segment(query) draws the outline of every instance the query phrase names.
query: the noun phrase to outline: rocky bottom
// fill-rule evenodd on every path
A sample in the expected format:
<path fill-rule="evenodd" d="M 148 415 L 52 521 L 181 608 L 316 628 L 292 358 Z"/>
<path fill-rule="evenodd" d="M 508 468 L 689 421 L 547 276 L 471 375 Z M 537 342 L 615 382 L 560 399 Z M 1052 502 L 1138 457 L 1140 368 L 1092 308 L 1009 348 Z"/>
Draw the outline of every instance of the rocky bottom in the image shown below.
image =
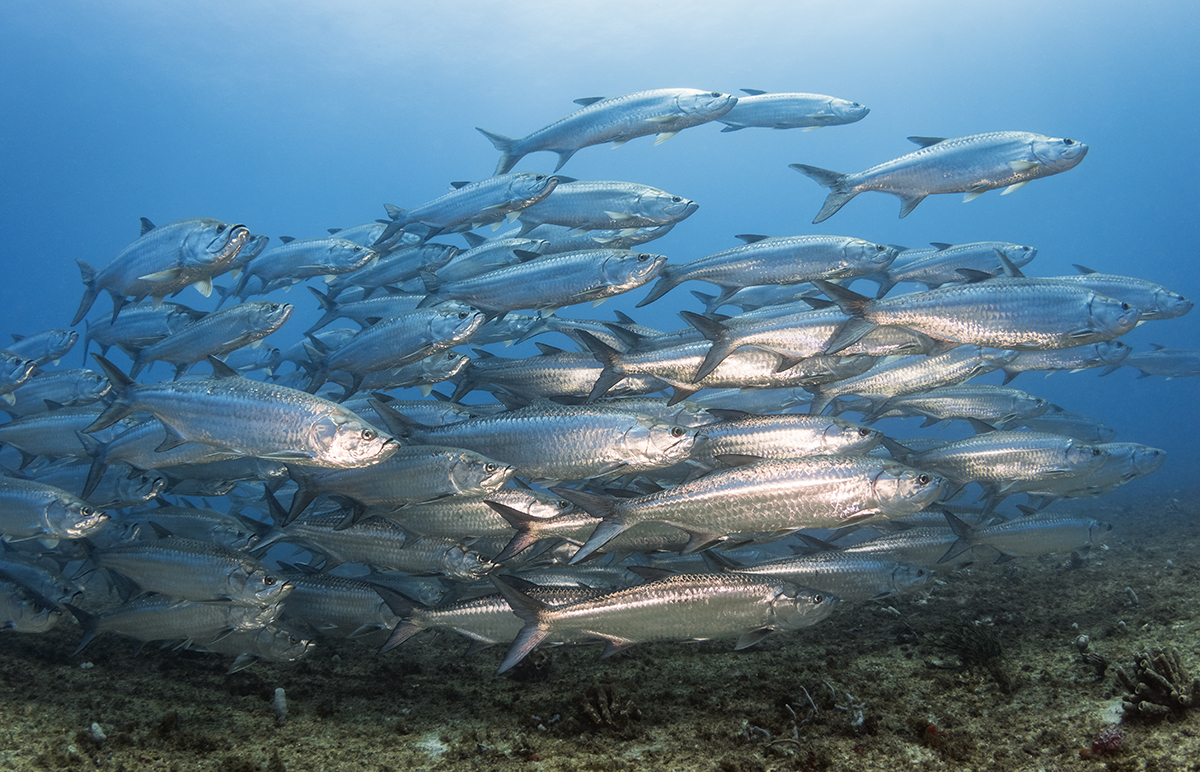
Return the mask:
<path fill-rule="evenodd" d="M 737 653 L 729 642 L 642 645 L 601 662 L 599 645 L 540 650 L 503 678 L 493 674 L 504 653 L 499 647 L 467 657 L 465 640 L 425 633 L 383 657 L 374 653 L 381 639 L 322 642 L 307 660 L 288 666 L 258 664 L 228 676 L 226 658 L 148 647 L 135 657 L 129 642 L 107 635 L 73 658 L 81 632 L 66 621 L 48 635 L 0 634 L 0 769 L 9 770 L 460 770 L 870 770 L 903 768 L 958 770 L 1200 770 L 1200 709 L 1171 711 L 1164 717 L 1122 719 L 1118 665 L 1132 674 L 1135 655 L 1149 647 L 1173 647 L 1192 676 L 1200 675 L 1200 499 L 1193 490 L 1157 494 L 1139 483 L 1135 491 L 1055 507 L 1112 521 L 1118 528 L 1105 548 L 1082 558 L 1062 554 L 977 566 L 938 577 L 925 594 L 838 608 L 829 619 L 808 630 L 775 636 Z M 277 721 L 275 689 L 286 690 L 287 720 Z"/>

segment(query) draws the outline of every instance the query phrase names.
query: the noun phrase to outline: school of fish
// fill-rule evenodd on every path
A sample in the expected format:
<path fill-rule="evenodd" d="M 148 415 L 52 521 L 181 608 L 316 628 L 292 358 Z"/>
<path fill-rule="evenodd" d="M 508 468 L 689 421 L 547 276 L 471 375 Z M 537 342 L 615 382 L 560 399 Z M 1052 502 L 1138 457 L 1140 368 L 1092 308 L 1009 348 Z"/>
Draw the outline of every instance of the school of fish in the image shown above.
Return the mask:
<path fill-rule="evenodd" d="M 973 562 L 1085 551 L 1104 542 L 1112 526 L 1044 508 L 1063 498 L 1101 496 L 1162 466 L 1162 450 L 1116 439 L 1110 427 L 1007 384 L 1023 372 L 1135 367 L 1142 377 L 1200 375 L 1200 351 L 1133 351 L 1118 339 L 1139 324 L 1183 316 L 1193 302 L 1151 281 L 1090 271 L 1046 277 L 1029 273 L 1036 248 L 991 240 L 907 250 L 846 235 L 737 236 L 744 243 L 686 262 L 644 249 L 694 214 L 700 204 L 678 194 L 632 181 L 577 179 L 557 174 L 580 150 L 719 123 L 722 131 L 812 129 L 855 123 L 869 114 L 862 104 L 825 95 L 665 88 L 587 100 L 559 121 L 517 139 L 479 129 L 501 154 L 493 176 L 460 183 L 426 203 L 385 204 L 386 219 L 270 244 L 243 224 L 192 216 L 157 226 L 143 217 L 140 236 L 99 268 L 78 259 L 85 291 L 71 327 L 18 335 L 0 355 L 0 437 L 6 465 L 0 484 L 0 630 L 40 634 L 73 617 L 81 627 L 78 652 L 103 633 L 215 652 L 236 671 L 257 661 L 294 662 L 330 636 L 361 638 L 388 652 L 429 629 L 456 632 L 472 650 L 496 645 L 498 672 L 517 667 L 537 646 L 604 643 L 603 657 L 643 642 L 730 639 L 737 648 L 818 623 L 843 606 L 921 590 L 931 577 Z M 1032 132 L 1000 131 L 958 138 L 910 137 L 921 149 L 854 174 L 791 163 L 830 192 L 813 221 L 820 224 L 862 191 L 896 195 L 904 218 L 928 195 L 1013 190 L 1079 165 L 1089 146 Z M 675 330 L 650 329 L 622 311 L 609 321 L 557 313 L 646 288 L 637 307 L 674 302 L 684 323 Z M 904 416 L 971 427 L 973 435 L 951 441 L 916 435 L 884 436 L 873 423 Z M 300 305 L 261 297 L 305 282 L 319 318 L 304 331 Z M 552 173 L 512 171 L 539 151 L 558 156 Z M 695 310 L 682 308 L 684 282 L 714 285 Z M 539 355 L 501 358 L 494 348 L 535 339 Z M 169 300 L 190 286 L 210 301 L 210 312 Z M 60 365 L 83 334 L 84 370 Z M 1002 370 L 1004 386 L 969 382 Z"/>

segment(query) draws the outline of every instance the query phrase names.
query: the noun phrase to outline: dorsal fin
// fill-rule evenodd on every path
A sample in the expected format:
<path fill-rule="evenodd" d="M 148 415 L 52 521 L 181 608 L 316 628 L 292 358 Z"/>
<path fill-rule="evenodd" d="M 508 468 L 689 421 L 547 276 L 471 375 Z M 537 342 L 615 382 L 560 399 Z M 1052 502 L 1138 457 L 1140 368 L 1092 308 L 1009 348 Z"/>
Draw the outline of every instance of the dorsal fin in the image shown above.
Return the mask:
<path fill-rule="evenodd" d="M 470 181 L 453 181 L 449 184 L 455 189 L 460 189 L 470 184 Z"/>
<path fill-rule="evenodd" d="M 739 239 L 748 244 L 752 244 L 769 238 L 769 236 L 758 234 L 736 234 L 735 238 Z"/>
<path fill-rule="evenodd" d="M 142 217 L 140 220 L 140 232 L 139 236 L 143 236 L 156 227 L 148 218 Z"/>
<path fill-rule="evenodd" d="M 947 138 L 941 137 L 908 136 L 907 139 L 923 148 L 931 146 L 944 141 Z"/>
<path fill-rule="evenodd" d="M 1095 270 L 1078 264 L 1072 264 L 1080 274 L 1084 275 L 1088 275 L 1098 273 Z"/>
<path fill-rule="evenodd" d="M 755 96 L 764 94 L 768 92 L 762 90 L 754 89 L 740 89 L 745 93 L 751 96 Z"/>
<path fill-rule="evenodd" d="M 280 236 L 279 239 L 283 244 L 289 243 L 295 240 L 295 237 L 287 236 Z"/>
<path fill-rule="evenodd" d="M 581 98 L 573 100 L 575 104 L 577 104 L 585 107 L 600 101 L 607 97 L 588 97 L 586 98 Z"/>
<path fill-rule="evenodd" d="M 239 377 L 237 371 L 215 356 L 209 355 L 207 359 L 212 367 L 214 376 L 219 379 L 235 377 Z"/>
<path fill-rule="evenodd" d="M 941 251 L 953 247 L 954 245 L 949 243 L 943 242 L 930 242 L 930 245 L 935 247 L 937 250 Z"/>

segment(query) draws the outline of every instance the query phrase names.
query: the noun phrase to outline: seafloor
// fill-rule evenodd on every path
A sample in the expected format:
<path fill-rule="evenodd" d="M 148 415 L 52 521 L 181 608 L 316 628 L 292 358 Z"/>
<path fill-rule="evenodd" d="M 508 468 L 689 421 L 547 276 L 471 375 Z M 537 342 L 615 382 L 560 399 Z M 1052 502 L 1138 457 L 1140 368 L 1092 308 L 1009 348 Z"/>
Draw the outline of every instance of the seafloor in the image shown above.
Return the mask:
<path fill-rule="evenodd" d="M 732 642 L 644 645 L 599 662 L 597 646 L 540 651 L 508 677 L 492 675 L 503 653 L 499 648 L 465 658 L 465 641 L 426 633 L 385 656 L 374 655 L 375 642 L 325 641 L 306 661 L 286 667 L 260 664 L 228 676 L 224 658 L 150 647 L 135 657 L 128 641 L 107 635 L 72 659 L 80 633 L 72 623 L 45 635 L 0 634 L 0 770 L 637 770 L 852 770 L 905 768 L 951 770 L 1200 770 L 1200 707 L 1157 721 L 1127 720 L 1122 751 L 1084 760 L 1080 753 L 1120 712 L 1120 688 L 1110 667 L 1103 677 L 1082 660 L 1077 638 L 1090 635 L 1090 651 L 1130 670 L 1135 653 L 1148 646 L 1175 646 L 1192 674 L 1200 674 L 1200 496 L 1154 482 L 1106 498 L 1067 503 L 1056 508 L 1088 513 L 1118 525 L 1107 547 L 1080 560 L 1063 554 L 977 566 L 942 576 L 925 594 L 839 608 L 831 618 L 808 630 L 771 637 L 754 648 L 734 652 Z M 278 726 L 273 700 L 276 687 L 286 689 L 288 718 Z M 106 739 L 94 740 L 92 722 L 99 724 Z"/>

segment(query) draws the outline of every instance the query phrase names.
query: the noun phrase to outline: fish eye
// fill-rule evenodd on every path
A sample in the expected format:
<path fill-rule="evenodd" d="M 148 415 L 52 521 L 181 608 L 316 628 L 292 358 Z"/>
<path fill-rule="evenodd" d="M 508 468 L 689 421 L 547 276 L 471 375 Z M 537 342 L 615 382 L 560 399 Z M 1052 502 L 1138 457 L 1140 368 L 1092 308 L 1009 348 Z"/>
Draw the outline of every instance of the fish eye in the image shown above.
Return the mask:
<path fill-rule="evenodd" d="M 1075 144 L 1073 140 L 1068 138 L 1067 138 L 1063 140 L 1064 144 L 1069 146 Z"/>
<path fill-rule="evenodd" d="M 1092 451 L 1092 455 L 1093 457 L 1100 456 L 1102 452 L 1099 448 L 1093 448 Z"/>
<path fill-rule="evenodd" d="M 455 358 L 457 356 L 456 352 L 450 351 L 451 352 L 447 352 L 446 357 L 447 360 L 451 360 Z"/>
<path fill-rule="evenodd" d="M 268 575 L 264 577 L 264 584 L 267 586 L 273 586 L 277 580 L 272 576 Z"/>
<path fill-rule="evenodd" d="M 815 594 L 812 598 L 813 604 L 818 605 L 823 604 L 825 600 L 825 596 L 820 594 Z"/>
<path fill-rule="evenodd" d="M 639 262 L 643 262 L 647 260 L 649 255 L 645 254 L 639 254 L 638 256 L 638 260 Z"/>
<path fill-rule="evenodd" d="M 858 432 L 861 437 L 866 437 L 871 435 L 872 430 L 865 428 L 860 428 Z"/>
<path fill-rule="evenodd" d="M 94 514 L 94 510 L 90 507 L 86 507 L 81 508 L 80 513 L 83 517 L 89 517 Z"/>
<path fill-rule="evenodd" d="M 490 463 L 485 465 L 485 471 L 489 473 L 495 472 L 499 467 L 495 464 Z"/>
<path fill-rule="evenodd" d="M 930 475 L 926 474 L 921 474 L 917 479 L 920 484 L 924 485 L 930 483 L 932 479 Z"/>
<path fill-rule="evenodd" d="M 671 429 L 671 436 L 678 438 L 684 436 L 685 432 L 683 428 L 677 426 Z"/>
<path fill-rule="evenodd" d="M 225 224 L 221 224 L 217 229 L 216 232 L 218 235 L 222 233 L 225 229 L 227 227 Z"/>
<path fill-rule="evenodd" d="M 683 201 L 682 197 L 678 196 L 672 196 L 672 202 L 673 202 L 677 203 Z"/>
<path fill-rule="evenodd" d="M 715 98 L 722 96 L 723 95 L 719 92 L 711 92 L 711 96 Z"/>
<path fill-rule="evenodd" d="M 463 319 L 467 318 L 468 314 L 464 311 L 460 311 L 458 314 L 458 319 Z"/>
<path fill-rule="evenodd" d="M 570 502 L 562 499 L 557 500 L 557 505 L 559 509 L 565 509 L 570 506 Z"/>
<path fill-rule="evenodd" d="M 1127 311 L 1131 309 L 1130 303 L 1124 302 L 1121 304 L 1121 308 L 1123 311 Z"/>
<path fill-rule="evenodd" d="M 536 175 L 535 177 L 535 181 L 542 181 L 546 179 L 546 175 Z"/>
<path fill-rule="evenodd" d="M 374 440 L 376 437 L 376 432 L 370 429 L 364 429 L 361 434 L 362 439 L 368 441 Z"/>

